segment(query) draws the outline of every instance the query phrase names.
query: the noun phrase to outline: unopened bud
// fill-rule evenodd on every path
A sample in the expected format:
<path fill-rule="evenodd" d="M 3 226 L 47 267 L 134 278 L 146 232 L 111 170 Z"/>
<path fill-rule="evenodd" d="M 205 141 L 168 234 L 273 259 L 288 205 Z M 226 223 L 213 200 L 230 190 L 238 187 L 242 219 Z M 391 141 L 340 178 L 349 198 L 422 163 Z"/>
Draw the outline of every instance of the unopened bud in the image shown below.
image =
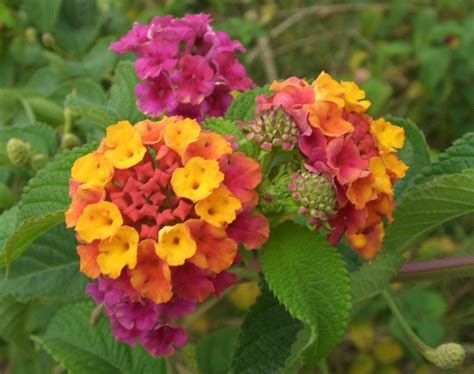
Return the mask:
<path fill-rule="evenodd" d="M 425 357 L 431 362 L 440 368 L 446 370 L 454 368 L 462 363 L 465 357 L 465 351 L 463 347 L 459 344 L 455 343 L 448 343 L 440 345 L 436 348 L 425 353 Z"/>
<path fill-rule="evenodd" d="M 41 39 L 44 46 L 48 48 L 53 48 L 55 44 L 55 40 L 52 34 L 48 33 L 44 33 L 43 35 L 42 33 Z"/>
<path fill-rule="evenodd" d="M 7 154 L 10 161 L 13 165 L 18 166 L 24 166 L 28 164 L 30 160 L 31 154 L 31 149 L 30 144 L 23 141 L 17 138 L 11 138 L 7 143 L 6 150 L 7 148 Z"/>
<path fill-rule="evenodd" d="M 253 139 L 255 142 L 260 143 L 261 148 L 269 153 L 274 148 L 280 148 L 286 151 L 292 150 L 297 143 L 298 139 L 296 135 L 298 132 L 296 124 L 290 116 L 286 114 L 283 108 L 278 108 L 264 111 L 256 116 L 254 120 L 248 123 L 241 123 L 242 128 L 248 132 L 247 139 Z"/>
<path fill-rule="evenodd" d="M 294 200 L 299 204 L 300 208 L 299 213 L 308 217 L 308 222 L 313 225 L 320 224 L 325 225 L 327 219 L 336 213 L 335 209 L 336 203 L 334 187 L 327 177 L 321 174 L 317 174 L 306 171 L 294 173 L 291 178 L 291 183 L 288 184 L 288 188 L 292 193 Z"/>
<path fill-rule="evenodd" d="M 32 27 L 28 27 L 25 31 L 25 36 L 28 41 L 32 43 L 37 41 L 37 31 L 36 29 Z"/>
<path fill-rule="evenodd" d="M 80 145 L 80 141 L 78 137 L 75 135 L 71 133 L 68 133 L 64 134 L 61 140 L 61 148 L 64 149 L 71 149 L 79 145 Z"/>

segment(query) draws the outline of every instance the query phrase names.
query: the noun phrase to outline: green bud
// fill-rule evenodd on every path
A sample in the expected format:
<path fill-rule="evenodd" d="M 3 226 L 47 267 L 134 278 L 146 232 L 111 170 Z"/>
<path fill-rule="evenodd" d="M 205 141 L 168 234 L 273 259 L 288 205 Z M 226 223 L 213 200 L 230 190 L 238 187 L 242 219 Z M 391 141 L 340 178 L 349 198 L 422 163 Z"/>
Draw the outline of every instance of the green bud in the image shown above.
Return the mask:
<path fill-rule="evenodd" d="M 25 36 L 28 41 L 33 43 L 37 41 L 37 31 L 36 29 L 32 27 L 28 27 L 25 31 Z"/>
<path fill-rule="evenodd" d="M 31 149 L 30 144 L 23 141 L 17 138 L 11 138 L 7 143 L 7 154 L 10 161 L 13 165 L 18 166 L 24 166 L 28 164 L 30 160 L 31 154 Z"/>
<path fill-rule="evenodd" d="M 43 33 L 45 34 L 42 34 L 41 38 L 43 45 L 47 47 L 48 48 L 53 48 L 55 44 L 55 40 L 52 34 L 48 33 Z"/>
<path fill-rule="evenodd" d="M 36 154 L 31 157 L 30 164 L 32 168 L 36 171 L 40 170 L 40 169 L 44 168 L 49 161 L 50 159 L 47 155 L 43 154 Z"/>
<path fill-rule="evenodd" d="M 436 348 L 425 353 L 425 357 L 432 363 L 440 368 L 445 370 L 454 368 L 462 363 L 465 357 L 465 351 L 463 347 L 459 344 L 455 343 L 448 343 L 440 345 Z"/>
<path fill-rule="evenodd" d="M 61 140 L 61 148 L 64 149 L 71 149 L 79 145 L 80 145 L 80 139 L 75 135 L 71 133 L 67 133 L 65 134 L 64 134 Z"/>

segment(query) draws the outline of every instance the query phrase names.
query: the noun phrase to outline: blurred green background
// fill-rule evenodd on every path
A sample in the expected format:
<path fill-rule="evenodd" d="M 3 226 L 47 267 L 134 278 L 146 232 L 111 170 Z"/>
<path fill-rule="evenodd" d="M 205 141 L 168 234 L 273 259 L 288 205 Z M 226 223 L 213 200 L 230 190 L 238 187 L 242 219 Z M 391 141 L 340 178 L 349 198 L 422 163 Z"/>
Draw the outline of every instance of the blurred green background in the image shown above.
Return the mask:
<path fill-rule="evenodd" d="M 213 15 L 215 28 L 223 30 L 242 42 L 248 53 L 240 56 L 251 78 L 259 85 L 294 75 L 312 79 L 323 69 L 336 79 L 353 80 L 361 85 L 372 103 L 369 113 L 377 117 L 390 114 L 410 119 L 418 124 L 425 134 L 433 156 L 449 147 L 453 141 L 474 128 L 474 2 L 469 0 L 350 2 L 287 0 L 278 1 L 224 0 L 193 1 L 109 0 L 0 0 L 0 212 L 14 204 L 23 186 L 35 171 L 8 164 L 4 145 L 16 130 L 40 121 L 48 126 L 33 133 L 25 130 L 25 136 L 35 148 L 35 139 L 48 138 L 48 147 L 40 146 L 36 151 L 49 159 L 60 149 L 97 138 L 101 133 L 90 123 L 81 119 L 74 122 L 76 139 L 65 141 L 62 136 L 65 120 L 64 103 L 66 96 L 72 93 L 91 102 L 104 103 L 117 61 L 131 56 L 118 57 L 107 51 L 108 44 L 127 31 L 134 21 L 146 23 L 155 15 L 207 12 Z M 436 373 L 409 344 L 383 302 L 376 300 L 356 316 L 344 341 L 329 357 L 330 372 L 357 374 Z M 468 358 L 461 372 L 474 373 L 474 284 L 460 280 L 412 285 L 394 284 L 407 319 L 418 334 L 433 347 L 448 339 L 467 343 Z M 436 231 L 412 251 L 411 258 L 424 260 L 439 257 L 473 253 L 474 221 L 472 216 L 453 222 Z M 32 367 L 24 357 L 30 357 L 32 342 L 18 345 L 2 315 L 0 328 L 0 373 L 62 372 L 42 353 Z M 237 325 L 258 291 L 254 283 L 239 288 L 224 300 L 225 306 L 194 322 L 193 334 L 200 337 L 216 327 Z M 30 334 L 38 334 L 49 318 L 48 308 L 41 307 L 35 315 L 34 323 L 20 326 Z M 185 357 L 192 357 L 192 347 L 185 351 Z"/>

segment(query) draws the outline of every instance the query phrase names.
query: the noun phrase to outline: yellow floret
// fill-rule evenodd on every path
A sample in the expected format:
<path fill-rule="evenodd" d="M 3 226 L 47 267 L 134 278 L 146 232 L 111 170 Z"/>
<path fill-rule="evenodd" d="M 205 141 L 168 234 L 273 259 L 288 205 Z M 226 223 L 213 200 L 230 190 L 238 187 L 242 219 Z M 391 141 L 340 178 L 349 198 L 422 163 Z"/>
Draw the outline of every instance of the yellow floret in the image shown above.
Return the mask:
<path fill-rule="evenodd" d="M 214 226 L 221 227 L 232 222 L 236 219 L 236 212 L 242 208 L 241 202 L 225 187 L 216 188 L 213 193 L 206 198 L 198 202 L 195 207 L 196 212 L 200 217 L 203 220 Z"/>
<path fill-rule="evenodd" d="M 177 224 L 173 226 L 165 226 L 159 231 L 158 238 L 158 244 L 156 247 L 156 254 L 170 265 L 175 266 L 183 265 L 186 259 L 190 258 L 195 254 L 197 246 L 195 241 L 192 238 L 188 228 L 183 224 Z"/>
<path fill-rule="evenodd" d="M 78 234 L 80 239 L 88 243 L 90 243 L 95 240 L 100 240 L 108 238 L 115 234 L 118 229 L 123 223 L 123 219 L 118 207 L 114 203 L 103 201 L 86 206 L 82 214 L 79 218 L 76 225 L 76 231 Z"/>
<path fill-rule="evenodd" d="M 166 145 L 170 148 L 177 152 L 181 156 L 182 156 L 187 146 L 191 143 L 195 142 L 198 138 L 201 131 L 200 125 L 194 120 L 187 118 L 183 120 L 175 122 L 168 123 L 164 131 L 164 140 Z"/>
<path fill-rule="evenodd" d="M 111 180 L 113 173 L 113 167 L 111 163 L 104 155 L 96 153 L 90 153 L 76 160 L 73 165 L 71 171 L 71 178 L 74 180 L 82 183 L 80 187 L 82 189 L 86 189 L 103 188 Z"/>
<path fill-rule="evenodd" d="M 125 169 L 135 165 L 143 159 L 146 149 L 142 143 L 140 134 L 133 127 L 128 121 L 120 121 L 113 125 L 107 127 L 106 132 L 105 145 L 107 148 L 105 155 L 112 163 L 115 168 L 121 169 Z"/>

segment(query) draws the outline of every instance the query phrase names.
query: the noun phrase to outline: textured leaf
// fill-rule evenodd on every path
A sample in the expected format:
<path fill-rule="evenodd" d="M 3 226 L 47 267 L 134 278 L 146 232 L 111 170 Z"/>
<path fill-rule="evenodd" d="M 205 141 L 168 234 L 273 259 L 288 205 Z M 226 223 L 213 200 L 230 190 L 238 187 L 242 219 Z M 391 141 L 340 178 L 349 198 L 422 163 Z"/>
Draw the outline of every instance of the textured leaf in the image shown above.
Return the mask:
<path fill-rule="evenodd" d="M 428 147 L 424 135 L 415 124 L 410 121 L 395 117 L 389 117 L 386 119 L 396 125 L 403 127 L 405 131 L 405 143 L 403 148 L 398 153 L 398 155 L 402 161 L 409 166 L 409 168 L 404 178 L 397 181 L 394 188 L 395 192 L 395 196 L 397 201 L 409 190 L 414 187 L 413 182 L 422 169 L 426 167 L 430 164 L 430 157 L 428 151 Z"/>
<path fill-rule="evenodd" d="M 301 320 L 312 328 L 317 344 L 315 355 L 312 360 L 316 361 L 326 355 L 340 340 L 348 323 L 351 308 L 350 291 L 348 272 L 343 259 L 339 252 L 328 244 L 321 234 L 292 223 L 286 223 L 274 229 L 270 238 L 264 246 L 261 258 L 263 274 L 270 288 L 293 316 Z"/>
<path fill-rule="evenodd" d="M 296 339 L 298 333 L 304 325 L 301 322 L 291 316 L 265 285 L 257 300 L 245 317 L 238 340 L 237 348 L 234 352 L 231 368 L 231 373 L 239 374 L 248 373 L 275 373 L 284 368 L 287 360 L 291 353 L 291 348 Z"/>
<path fill-rule="evenodd" d="M 4 297 L 0 299 L 0 337 L 8 342 L 13 343 L 26 350 L 28 349 L 29 340 L 24 331 L 25 320 L 28 308 L 28 304 L 21 303 L 17 301 L 12 297 Z"/>
<path fill-rule="evenodd" d="M 267 87 L 262 88 L 258 87 L 240 94 L 235 98 L 227 110 L 225 116 L 226 119 L 233 121 L 237 120 L 248 121 L 252 120 L 254 116 L 255 106 L 256 105 L 255 100 L 256 96 L 264 93 L 267 94 L 269 92 Z"/>
<path fill-rule="evenodd" d="M 201 373 L 212 374 L 228 373 L 231 361 L 231 356 L 236 342 L 239 329 L 235 327 L 229 327 L 216 331 L 200 340 L 197 344 L 196 349 L 196 357 L 199 369 Z"/>
<path fill-rule="evenodd" d="M 3 248 L 4 245 L 9 238 L 14 232 L 17 226 L 18 206 L 15 206 L 4 212 L 0 215 L 0 248 Z M 0 266 L 3 266 L 2 261 L 3 257 L 0 251 Z"/>
<path fill-rule="evenodd" d="M 140 112 L 139 112 L 136 106 L 136 98 L 134 90 L 135 86 L 138 82 L 138 78 L 136 77 L 132 62 L 128 61 L 121 61 L 118 65 L 115 71 L 111 89 L 110 92 L 110 99 L 108 105 L 110 109 L 114 110 L 119 120 L 128 120 L 132 123 L 138 122 L 146 117 Z"/>
<path fill-rule="evenodd" d="M 424 184 L 408 193 L 400 202 L 394 213 L 394 221 L 387 229 L 382 251 L 374 261 L 351 274 L 353 302 L 356 306 L 383 291 L 389 282 L 395 275 L 403 262 L 402 252 L 413 244 L 426 232 L 454 218 L 474 211 L 474 170 L 470 169 L 463 173 L 442 176 Z"/>
<path fill-rule="evenodd" d="M 65 102 L 65 106 L 70 109 L 78 116 L 83 117 L 87 119 L 93 123 L 96 127 L 104 128 L 111 124 L 115 123 L 118 119 L 118 116 L 112 111 L 104 106 L 94 104 L 83 98 L 78 97 L 74 95 L 68 95 Z"/>
<path fill-rule="evenodd" d="M 58 143 L 55 131 L 48 125 L 41 123 L 35 123 L 37 124 L 21 127 L 16 127 L 4 128 L 0 133 L 0 141 L 7 141 L 11 138 L 18 138 L 26 142 L 30 143 L 31 147 L 33 153 L 42 153 L 53 157 L 57 153 L 58 147 Z"/>
<path fill-rule="evenodd" d="M 48 352 L 72 374 L 115 374 L 119 373 L 128 374 L 167 373 L 164 359 L 150 356 L 138 345 L 132 349 L 126 343 L 118 343 L 112 335 L 106 318 L 102 316 L 96 325 L 90 325 L 89 319 L 94 306 L 90 303 L 80 303 L 67 306 L 60 310 L 53 318 L 44 336 L 40 337 L 39 340 Z"/>
<path fill-rule="evenodd" d="M 87 145 L 70 151 L 66 151 L 60 154 L 44 168 L 39 171 L 35 177 L 30 180 L 28 186 L 26 186 L 21 197 L 18 209 L 17 226 L 12 236 L 4 243 L 3 247 L 0 251 L 0 266 L 8 264 L 16 257 L 22 253 L 39 235 L 60 222 L 64 219 L 64 212 L 70 202 L 68 195 L 68 182 L 70 174 L 70 169 L 75 159 L 89 152 L 96 147 L 93 145 Z"/>
<path fill-rule="evenodd" d="M 456 140 L 453 145 L 438 157 L 437 161 L 433 162 L 431 166 L 424 169 L 422 171 L 415 179 L 414 183 L 419 185 L 442 175 L 457 173 L 461 172 L 466 169 L 474 168 L 474 132 L 465 134 L 461 139 Z"/>
<path fill-rule="evenodd" d="M 21 301 L 36 299 L 51 301 L 70 301 L 84 298 L 84 287 L 87 279 L 79 272 L 79 260 L 75 251 L 76 243 L 73 231 L 65 228 L 61 223 L 36 239 L 25 254 L 17 259 L 10 267 L 7 279 L 0 279 L 0 295 L 12 295 L 17 299 Z"/>

